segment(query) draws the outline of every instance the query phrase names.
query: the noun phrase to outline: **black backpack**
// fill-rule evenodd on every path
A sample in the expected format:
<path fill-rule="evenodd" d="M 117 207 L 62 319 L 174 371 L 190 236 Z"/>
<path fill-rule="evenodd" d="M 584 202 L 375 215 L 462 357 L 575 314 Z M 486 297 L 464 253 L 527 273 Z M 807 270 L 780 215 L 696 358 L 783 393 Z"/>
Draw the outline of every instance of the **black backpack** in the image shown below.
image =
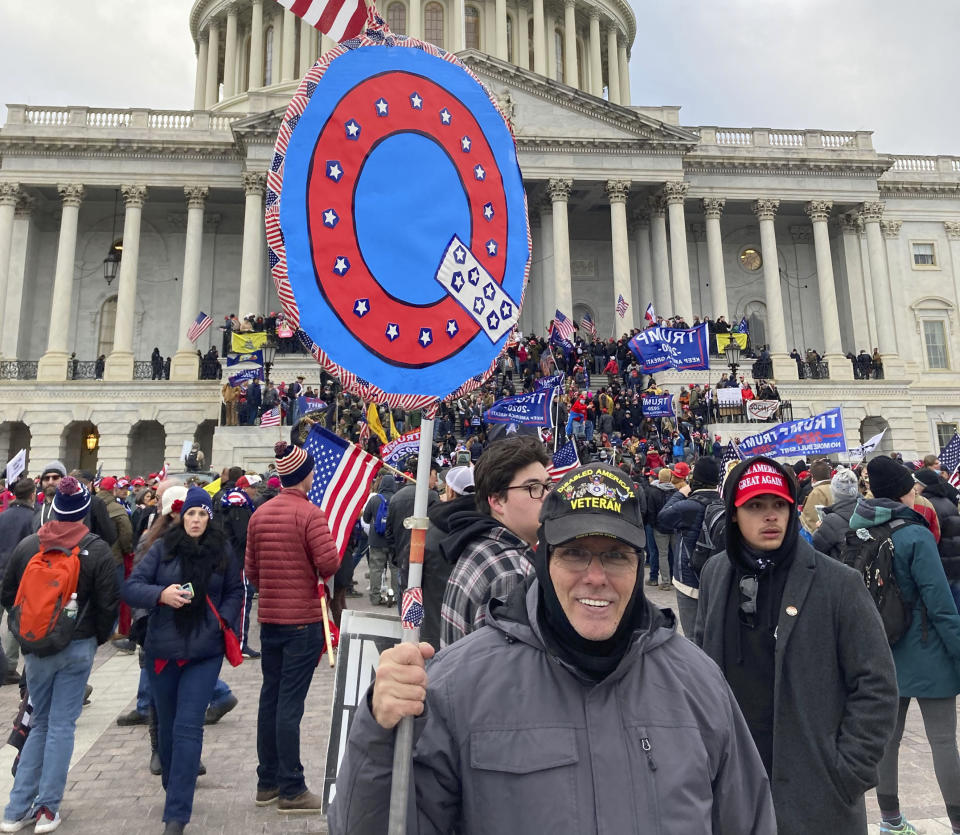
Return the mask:
<path fill-rule="evenodd" d="M 895 577 L 893 568 L 894 546 L 891 533 L 905 525 L 918 523 L 905 519 L 894 519 L 890 522 L 870 528 L 860 528 L 846 532 L 845 541 L 841 554 L 841 561 L 861 573 L 867 589 L 881 617 L 889 644 L 894 645 L 908 630 L 912 621 L 912 606 L 904 598 Z"/>
<path fill-rule="evenodd" d="M 185 461 L 186 468 L 191 471 L 197 471 L 199 464 L 199 458 L 196 450 L 191 450 L 188 455 Z"/>
<path fill-rule="evenodd" d="M 725 548 L 725 503 L 722 498 L 714 498 L 706 506 L 699 536 L 691 556 L 691 564 L 694 571 L 699 575 L 707 561 Z"/>

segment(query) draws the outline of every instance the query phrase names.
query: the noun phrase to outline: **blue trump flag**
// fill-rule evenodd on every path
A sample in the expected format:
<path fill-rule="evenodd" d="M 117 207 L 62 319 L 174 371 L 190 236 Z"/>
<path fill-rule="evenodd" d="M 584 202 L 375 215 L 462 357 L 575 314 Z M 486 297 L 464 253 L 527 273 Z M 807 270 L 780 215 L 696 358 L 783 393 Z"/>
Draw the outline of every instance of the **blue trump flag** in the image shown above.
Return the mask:
<path fill-rule="evenodd" d="M 253 363 L 260 366 L 264 365 L 263 351 L 259 350 L 254 352 L 245 354 L 227 354 L 226 363 L 228 367 Z"/>
<path fill-rule="evenodd" d="M 558 372 L 558 373 L 540 378 L 534 382 L 534 388 L 538 390 L 541 389 L 550 389 L 556 387 L 562 386 L 565 378 L 564 372 Z"/>
<path fill-rule="evenodd" d="M 551 406 L 556 389 L 542 389 L 532 393 L 506 398 L 496 402 L 485 412 L 484 418 L 487 423 L 515 424 L 545 427 L 552 426 L 551 413 Z"/>
<path fill-rule="evenodd" d="M 246 381 L 255 379 L 264 380 L 264 370 L 261 366 L 254 368 L 248 368 L 241 370 L 236 373 L 229 376 L 229 382 L 231 386 L 237 386 Z"/>
<path fill-rule="evenodd" d="M 809 418 L 781 423 L 763 432 L 748 437 L 739 443 L 739 452 L 742 457 L 761 455 L 772 457 L 823 455 L 846 452 L 846 446 L 842 412 L 841 408 L 834 408 Z"/>
<path fill-rule="evenodd" d="M 673 400 L 673 396 L 669 394 L 664 395 L 642 395 L 642 412 L 645 417 L 674 417 Z"/>
<path fill-rule="evenodd" d="M 656 326 L 649 328 L 639 333 L 629 341 L 628 346 L 637 357 L 643 372 L 649 373 L 671 367 L 677 370 L 709 370 L 709 336 L 706 322 L 691 329 L 679 329 Z"/>

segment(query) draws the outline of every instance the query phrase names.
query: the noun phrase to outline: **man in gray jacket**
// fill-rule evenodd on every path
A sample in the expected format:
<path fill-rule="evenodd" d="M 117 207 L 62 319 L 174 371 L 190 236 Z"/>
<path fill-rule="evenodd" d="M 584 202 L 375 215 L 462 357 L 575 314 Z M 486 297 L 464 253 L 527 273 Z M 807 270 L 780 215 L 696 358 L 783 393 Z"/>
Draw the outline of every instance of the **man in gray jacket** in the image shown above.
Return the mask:
<path fill-rule="evenodd" d="M 407 831 L 422 833 L 596 833 L 686 835 L 696 832 L 772 835 L 776 832 L 767 778 L 741 713 L 718 668 L 691 643 L 677 636 L 674 616 L 645 600 L 639 551 L 644 535 L 640 505 L 633 485 L 619 470 L 596 464 L 568 473 L 544 501 L 535 560 L 536 576 L 490 604 L 486 624 L 436 655 L 430 644 L 402 644 L 382 653 L 374 687 L 355 714 L 329 817 L 331 833 L 384 833 L 387 827 L 394 728 L 404 716 L 416 716 Z"/>

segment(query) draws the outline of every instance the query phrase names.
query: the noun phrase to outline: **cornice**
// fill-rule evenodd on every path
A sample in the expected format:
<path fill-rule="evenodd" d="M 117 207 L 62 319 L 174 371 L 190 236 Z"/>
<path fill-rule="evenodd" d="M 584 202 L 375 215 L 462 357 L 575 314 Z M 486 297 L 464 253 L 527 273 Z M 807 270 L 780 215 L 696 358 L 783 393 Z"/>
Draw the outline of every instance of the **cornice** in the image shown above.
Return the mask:
<path fill-rule="evenodd" d="M 779 158 L 775 157 L 759 158 L 732 157 L 728 158 L 702 157 L 695 151 L 684 158 L 684 171 L 688 173 L 717 174 L 727 174 L 780 175 L 785 174 L 801 176 L 849 177 L 878 179 L 890 166 L 884 161 L 807 159 Z"/>
<path fill-rule="evenodd" d="M 112 139 L 108 140 L 80 139 L 8 138 L 0 136 L 0 157 L 85 158 L 128 159 L 158 159 L 234 161 L 244 158 L 234 144 L 225 142 L 204 144 L 184 142 L 158 141 L 154 142 L 138 140 L 127 141 Z"/>
<path fill-rule="evenodd" d="M 153 401 L 169 403 L 173 406 L 184 403 L 198 403 L 207 404 L 220 402 L 220 384 L 217 380 L 192 383 L 179 383 L 163 382 L 145 386 L 140 382 L 112 382 L 108 388 L 104 387 L 102 381 L 43 383 L 36 380 L 2 380 L 0 384 L 0 390 L 17 389 L 17 405 L 21 406 L 43 401 L 56 400 L 68 403 L 74 400 L 85 403 L 121 403 L 133 405 L 138 401 Z"/>
<path fill-rule="evenodd" d="M 626 139 L 535 137 L 516 137 L 516 144 L 519 151 L 550 153 L 568 153 L 579 154 L 602 152 L 618 155 L 642 156 L 661 156 L 676 157 L 679 163 L 683 152 L 673 145 L 662 145 L 658 143 L 650 143 L 637 139 Z"/>
<path fill-rule="evenodd" d="M 941 182 L 937 181 L 925 182 L 912 181 L 908 182 L 899 181 L 879 180 L 878 187 L 880 194 L 887 198 L 943 199 L 955 199 L 960 198 L 960 182 Z"/>

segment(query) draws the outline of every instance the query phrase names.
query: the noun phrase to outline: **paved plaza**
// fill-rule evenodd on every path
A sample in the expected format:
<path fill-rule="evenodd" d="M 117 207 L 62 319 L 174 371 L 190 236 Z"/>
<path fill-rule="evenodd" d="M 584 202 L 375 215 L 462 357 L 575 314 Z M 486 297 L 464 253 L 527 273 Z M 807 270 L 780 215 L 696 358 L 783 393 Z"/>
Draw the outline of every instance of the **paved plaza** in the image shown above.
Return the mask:
<path fill-rule="evenodd" d="M 90 682 L 95 690 L 78 724 L 75 750 L 62 809 L 63 833 L 121 833 L 128 835 L 160 832 L 164 797 L 159 778 L 148 771 L 149 747 L 146 726 L 117 727 L 115 717 L 133 707 L 139 671 L 136 655 L 120 655 L 109 644 L 99 650 Z M 193 819 L 187 832 L 238 835 L 257 833 L 326 833 L 325 819 L 320 816 L 279 816 L 275 807 L 255 808 L 253 801 L 256 783 L 256 717 L 260 679 L 259 662 L 247 660 L 236 670 L 226 665 L 222 674 L 240 700 L 239 706 L 217 724 L 206 728 L 203 755 L 208 774 L 198 779 Z M 901 758 L 901 795 L 904 813 L 930 835 L 949 835 L 950 830 L 934 776 L 930 750 L 923 733 L 918 709 L 910 709 Z M 302 756 L 310 789 L 321 792 L 334 676 L 324 658 L 314 677 L 302 725 Z M 9 772 L 15 749 L 5 745 L 0 750 L 0 791 L 4 804 L 13 780 Z M 0 717 L 11 723 L 17 709 L 17 687 L 1 687 L 0 692 Z M 673 604 L 673 593 L 651 590 L 647 594 L 661 606 Z M 872 791 L 867 797 L 870 821 L 880 820 Z M 366 598 L 349 601 L 353 608 L 371 609 Z M 871 835 L 879 830 L 872 824 Z"/>

